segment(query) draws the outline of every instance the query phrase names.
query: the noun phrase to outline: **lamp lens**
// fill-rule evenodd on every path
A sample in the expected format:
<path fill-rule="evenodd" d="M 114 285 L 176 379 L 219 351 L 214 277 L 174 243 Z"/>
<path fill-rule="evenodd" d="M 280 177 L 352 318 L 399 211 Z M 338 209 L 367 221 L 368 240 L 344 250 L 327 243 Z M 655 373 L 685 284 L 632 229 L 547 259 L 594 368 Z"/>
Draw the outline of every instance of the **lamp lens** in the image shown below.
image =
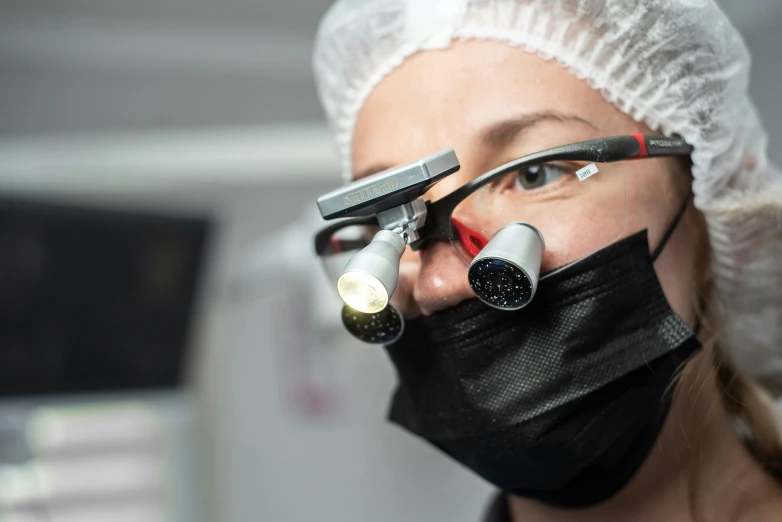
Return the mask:
<path fill-rule="evenodd" d="M 352 308 L 364 313 L 376 313 L 381 311 L 387 306 L 389 299 L 388 292 L 379 279 L 369 273 L 361 271 L 348 271 L 341 276 L 338 281 L 337 288 L 340 296 L 345 303 Z"/>

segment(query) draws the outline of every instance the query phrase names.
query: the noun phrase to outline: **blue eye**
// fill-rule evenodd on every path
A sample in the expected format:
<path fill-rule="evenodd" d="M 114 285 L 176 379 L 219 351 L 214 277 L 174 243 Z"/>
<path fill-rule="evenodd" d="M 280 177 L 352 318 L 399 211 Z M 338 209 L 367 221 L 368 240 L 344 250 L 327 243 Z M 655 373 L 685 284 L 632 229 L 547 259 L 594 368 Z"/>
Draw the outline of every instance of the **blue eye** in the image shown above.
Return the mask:
<path fill-rule="evenodd" d="M 517 188 L 524 190 L 533 190 L 555 182 L 567 173 L 564 169 L 550 164 L 544 164 L 542 165 L 534 165 L 520 169 L 517 174 Z"/>

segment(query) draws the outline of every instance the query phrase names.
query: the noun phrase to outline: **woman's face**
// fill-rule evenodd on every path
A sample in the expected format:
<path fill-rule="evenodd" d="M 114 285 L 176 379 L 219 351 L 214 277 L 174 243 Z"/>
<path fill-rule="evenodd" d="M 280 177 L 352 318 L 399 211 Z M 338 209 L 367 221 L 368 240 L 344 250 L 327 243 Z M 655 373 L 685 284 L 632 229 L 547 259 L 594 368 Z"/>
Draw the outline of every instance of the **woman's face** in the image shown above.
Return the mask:
<path fill-rule="evenodd" d="M 559 65 L 500 42 L 457 41 L 449 50 L 421 52 L 407 59 L 374 89 L 358 116 L 353 143 L 352 159 L 356 178 L 411 161 L 445 148 L 455 149 L 462 169 L 436 185 L 425 196 L 435 201 L 479 174 L 524 155 L 565 144 L 607 136 L 652 132 L 645 126 L 619 111 L 599 94 Z M 648 228 L 650 246 L 654 250 L 689 191 L 689 176 L 672 160 L 647 159 L 604 166 L 605 191 L 621 188 L 622 197 L 595 208 L 573 197 L 567 205 L 540 205 L 554 211 L 538 212 L 534 218 L 543 224 L 546 250 L 541 271 L 552 269 L 578 257 L 596 251 L 619 237 L 612 231 L 621 230 L 623 236 Z M 393 301 L 404 315 L 410 317 L 446 309 L 474 296 L 467 279 L 467 263 L 448 242 L 431 242 L 422 255 L 408 250 L 402 258 L 399 284 Z M 699 231 L 693 220 L 684 218 L 654 265 L 667 298 L 676 313 L 693 324 L 692 296 L 695 290 L 696 247 Z M 482 208 L 479 197 L 458 207 L 454 217 L 468 225 L 509 213 L 507 221 L 520 220 L 519 211 Z M 526 193 L 545 201 L 547 187 Z M 578 180 L 569 177 L 570 191 L 579 190 Z"/>

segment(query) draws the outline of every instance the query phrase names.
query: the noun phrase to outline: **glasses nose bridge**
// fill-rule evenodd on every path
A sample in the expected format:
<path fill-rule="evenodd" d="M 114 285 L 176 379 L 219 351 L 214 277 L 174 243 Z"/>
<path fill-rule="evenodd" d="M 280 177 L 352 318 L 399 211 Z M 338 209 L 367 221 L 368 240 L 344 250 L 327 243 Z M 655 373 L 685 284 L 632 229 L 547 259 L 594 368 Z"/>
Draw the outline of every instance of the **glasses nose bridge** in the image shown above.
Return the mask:
<path fill-rule="evenodd" d="M 469 170 L 463 167 L 461 170 L 445 178 L 430 188 L 422 197 L 429 203 L 435 203 L 447 197 L 474 179 L 476 173 Z M 449 221 L 451 217 L 457 217 L 457 208 L 462 213 L 467 209 L 467 205 L 462 205 L 463 201 L 454 201 L 450 203 L 443 202 L 446 206 L 451 207 Z M 471 221 L 469 217 L 465 215 L 464 220 Z"/>
<path fill-rule="evenodd" d="M 470 200 L 473 191 L 469 194 L 463 194 L 454 198 L 449 196 L 464 186 L 475 178 L 476 172 L 467 169 L 463 169 L 449 176 L 434 186 L 423 197 L 438 208 L 436 223 L 432 230 L 436 232 L 428 238 L 421 249 L 429 250 L 432 245 L 431 241 L 444 241 L 450 243 L 459 250 L 465 250 L 458 253 L 465 260 L 465 255 L 472 257 L 486 245 L 487 240 L 481 232 L 479 226 L 481 217 Z"/>

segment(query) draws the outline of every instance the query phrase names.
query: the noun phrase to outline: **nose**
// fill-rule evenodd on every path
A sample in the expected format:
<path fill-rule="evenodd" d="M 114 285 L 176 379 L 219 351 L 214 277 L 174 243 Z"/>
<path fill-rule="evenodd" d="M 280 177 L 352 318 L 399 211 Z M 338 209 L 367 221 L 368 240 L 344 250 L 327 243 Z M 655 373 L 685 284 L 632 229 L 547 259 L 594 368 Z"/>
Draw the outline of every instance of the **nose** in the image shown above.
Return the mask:
<path fill-rule="evenodd" d="M 436 240 L 430 241 L 417 256 L 408 248 L 401 261 L 398 291 L 398 296 L 395 300 L 395 304 L 405 316 L 430 315 L 438 311 L 452 307 L 465 300 L 475 297 L 468 280 L 467 273 L 469 258 L 475 255 L 485 244 L 485 239 L 465 225 L 464 221 L 469 222 L 471 216 L 460 215 L 458 220 L 454 220 L 454 225 L 459 236 L 457 245 L 451 245 L 448 241 Z M 427 194 L 427 199 L 436 200 L 449 192 L 448 187 L 443 183 Z"/>
<path fill-rule="evenodd" d="M 467 266 L 462 258 L 449 243 L 442 241 L 434 241 L 426 249 L 413 285 L 412 299 L 419 311 L 425 315 L 430 315 L 438 311 L 452 307 L 465 300 L 476 296 L 469 285 L 467 274 Z"/>

